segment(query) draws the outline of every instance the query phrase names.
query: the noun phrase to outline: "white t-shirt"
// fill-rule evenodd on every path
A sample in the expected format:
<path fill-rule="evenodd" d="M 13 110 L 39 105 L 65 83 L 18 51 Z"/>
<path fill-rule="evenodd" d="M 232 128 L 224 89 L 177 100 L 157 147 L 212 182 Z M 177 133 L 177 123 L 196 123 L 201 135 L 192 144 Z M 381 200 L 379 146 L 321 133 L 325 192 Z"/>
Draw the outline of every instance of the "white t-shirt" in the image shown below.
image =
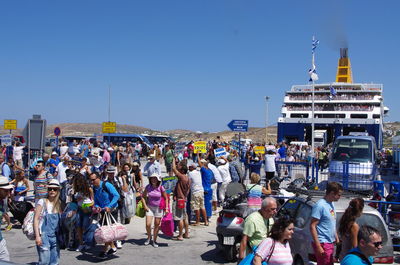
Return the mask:
<path fill-rule="evenodd" d="M 67 146 L 61 146 L 60 149 L 60 156 L 62 156 L 67 153 L 69 147 Z"/>
<path fill-rule="evenodd" d="M 218 171 L 219 171 L 222 178 L 222 182 L 225 183 L 230 183 L 232 181 L 229 169 L 229 162 L 226 162 L 226 164 L 218 166 Z"/>
<path fill-rule="evenodd" d="M 222 179 L 221 175 L 219 171 L 216 166 L 210 163 L 208 163 L 208 168 L 213 172 L 215 180 L 217 181 L 215 182 L 221 183 L 223 182 Z"/>
<path fill-rule="evenodd" d="M 265 171 L 268 172 L 275 172 L 276 170 L 275 162 L 276 156 L 275 154 L 266 154 L 265 157 Z"/>
<path fill-rule="evenodd" d="M 39 199 L 36 203 L 35 207 L 39 205 L 43 207 L 43 212 L 45 208 L 46 207 L 46 211 L 49 213 L 52 213 L 54 205 L 54 204 L 49 201 L 48 201 L 47 205 L 45 206 L 44 207 L 45 199 L 41 198 L 43 199 Z"/>
<path fill-rule="evenodd" d="M 67 171 L 68 167 L 66 163 L 64 165 L 64 162 L 61 162 L 57 165 L 56 172 L 58 172 L 57 176 L 57 180 L 58 180 L 60 184 L 67 180 L 66 173 L 66 169 Z"/>
<path fill-rule="evenodd" d="M 191 190 L 192 194 L 199 192 L 204 192 L 204 190 L 202 184 L 202 179 L 200 171 L 199 172 L 196 168 L 195 170 L 191 171 L 188 172 L 189 179 L 191 180 Z"/>
<path fill-rule="evenodd" d="M 16 160 L 20 160 L 22 159 L 23 149 L 25 147 L 21 146 L 15 146 L 13 149 L 13 159 Z"/>

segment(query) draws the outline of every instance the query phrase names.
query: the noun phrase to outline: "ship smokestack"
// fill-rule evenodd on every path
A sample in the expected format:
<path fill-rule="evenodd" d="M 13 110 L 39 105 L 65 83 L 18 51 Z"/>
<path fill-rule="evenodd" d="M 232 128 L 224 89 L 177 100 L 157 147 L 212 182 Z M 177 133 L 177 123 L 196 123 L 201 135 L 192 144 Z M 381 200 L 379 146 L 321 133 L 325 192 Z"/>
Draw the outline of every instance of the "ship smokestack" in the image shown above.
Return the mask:
<path fill-rule="evenodd" d="M 353 79 L 352 74 L 350 60 L 348 56 L 348 48 L 340 48 L 340 58 L 338 64 L 336 79 L 336 82 L 353 83 Z"/>

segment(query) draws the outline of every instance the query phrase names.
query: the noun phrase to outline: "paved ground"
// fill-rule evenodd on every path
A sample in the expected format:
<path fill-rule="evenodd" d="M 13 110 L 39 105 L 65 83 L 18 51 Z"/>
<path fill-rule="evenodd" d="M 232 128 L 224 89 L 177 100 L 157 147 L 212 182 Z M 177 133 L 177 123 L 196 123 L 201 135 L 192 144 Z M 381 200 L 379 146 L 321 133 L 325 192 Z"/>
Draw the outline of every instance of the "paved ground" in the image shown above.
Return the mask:
<path fill-rule="evenodd" d="M 61 250 L 61 264 L 90 264 L 94 263 L 115 264 L 159 264 L 168 265 L 185 264 L 194 264 L 227 263 L 217 251 L 215 247 L 216 241 L 215 224 L 216 216 L 213 216 L 210 226 L 191 227 L 190 239 L 180 242 L 172 240 L 162 235 L 158 240 L 160 247 L 156 249 L 150 245 L 145 247 L 143 244 L 146 237 L 144 219 L 135 217 L 128 226 L 129 236 L 122 249 L 118 251 L 116 256 L 108 260 L 103 261 L 96 258 L 93 254 L 97 254 L 98 248 L 92 253 L 83 254 L 78 252 L 65 250 Z M 27 239 L 20 229 L 15 228 L 8 232 L 3 232 L 13 262 L 24 264 L 33 264 L 38 258 L 34 242 Z"/>

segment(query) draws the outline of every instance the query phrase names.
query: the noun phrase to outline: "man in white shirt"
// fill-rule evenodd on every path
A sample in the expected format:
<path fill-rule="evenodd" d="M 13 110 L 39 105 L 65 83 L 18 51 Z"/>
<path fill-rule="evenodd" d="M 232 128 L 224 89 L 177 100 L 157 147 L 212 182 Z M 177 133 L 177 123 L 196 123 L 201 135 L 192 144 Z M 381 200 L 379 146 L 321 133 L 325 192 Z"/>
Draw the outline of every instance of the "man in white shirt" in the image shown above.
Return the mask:
<path fill-rule="evenodd" d="M 218 161 L 219 166 L 218 167 L 218 171 L 219 171 L 222 178 L 222 182 L 221 186 L 219 190 L 219 198 L 221 202 L 223 202 L 225 198 L 225 195 L 228 184 L 232 181 L 229 169 L 229 163 L 225 157 L 221 157 Z"/>
<path fill-rule="evenodd" d="M 202 179 L 200 171 L 197 170 L 197 164 L 193 162 L 189 164 L 189 171 L 188 176 L 190 180 L 191 188 L 191 207 L 194 212 L 195 212 L 196 218 L 196 222 L 194 226 L 200 225 L 200 211 L 204 221 L 204 225 L 208 226 L 208 222 L 207 215 L 205 210 L 204 201 L 204 189 L 202 183 Z"/>
<path fill-rule="evenodd" d="M 68 166 L 70 158 L 68 155 L 65 155 L 62 162 L 58 164 L 54 175 L 57 179 L 61 185 L 66 181 L 67 181 L 66 171 L 68 168 Z"/>
<path fill-rule="evenodd" d="M 62 142 L 61 144 L 60 151 L 60 156 L 62 156 L 66 155 L 68 151 L 68 147 L 66 142 Z"/>
<path fill-rule="evenodd" d="M 24 146 L 21 146 L 20 142 L 16 142 L 16 143 L 13 149 L 13 159 L 15 163 L 18 167 L 23 168 L 23 164 L 22 157 Z"/>
<path fill-rule="evenodd" d="M 216 166 L 211 163 L 208 162 L 208 168 L 212 171 L 216 182 L 211 184 L 212 192 L 213 190 L 212 200 L 213 210 L 216 211 L 217 209 L 217 205 L 219 200 L 219 196 L 218 192 L 221 184 L 222 184 L 222 178 L 220 173 Z"/>
<path fill-rule="evenodd" d="M 155 154 L 150 154 L 150 155 L 148 159 L 150 160 L 148 161 L 143 169 L 143 175 L 150 176 L 154 175 L 154 174 L 161 177 L 161 166 L 159 162 L 157 161 L 156 160 Z"/>

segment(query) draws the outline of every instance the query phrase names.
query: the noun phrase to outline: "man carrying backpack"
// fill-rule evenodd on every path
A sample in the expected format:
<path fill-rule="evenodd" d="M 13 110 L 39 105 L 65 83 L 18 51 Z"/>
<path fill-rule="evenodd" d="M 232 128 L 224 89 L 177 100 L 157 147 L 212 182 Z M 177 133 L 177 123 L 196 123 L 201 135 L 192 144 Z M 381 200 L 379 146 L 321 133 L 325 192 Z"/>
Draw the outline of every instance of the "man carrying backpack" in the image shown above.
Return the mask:
<path fill-rule="evenodd" d="M 118 207 L 118 201 L 120 197 L 117 191 L 114 186 L 110 183 L 101 181 L 100 176 L 96 171 L 90 174 L 89 178 L 93 186 L 94 194 L 94 204 L 96 208 L 102 211 L 111 213 L 116 219 L 117 212 L 116 208 Z M 99 254 L 99 258 L 105 259 L 109 255 L 116 253 L 117 249 L 114 244 L 114 241 L 109 243 L 105 243 L 104 249 Z M 102 224 L 102 220 L 100 220 L 100 224 Z"/>
<path fill-rule="evenodd" d="M 124 193 L 129 191 L 128 190 L 128 185 L 126 180 L 126 176 L 122 177 L 119 175 L 117 176 L 115 175 L 116 169 L 114 166 L 109 166 L 106 170 L 107 176 L 106 174 L 105 182 L 112 184 L 118 193 L 119 195 L 119 199 L 117 203 L 117 207 L 116 212 L 117 212 L 117 216 L 116 220 L 120 223 L 124 223 L 122 222 L 123 216 L 122 209 L 124 205 Z M 122 245 L 121 241 L 116 241 L 116 246 L 118 249 L 122 249 Z"/>

